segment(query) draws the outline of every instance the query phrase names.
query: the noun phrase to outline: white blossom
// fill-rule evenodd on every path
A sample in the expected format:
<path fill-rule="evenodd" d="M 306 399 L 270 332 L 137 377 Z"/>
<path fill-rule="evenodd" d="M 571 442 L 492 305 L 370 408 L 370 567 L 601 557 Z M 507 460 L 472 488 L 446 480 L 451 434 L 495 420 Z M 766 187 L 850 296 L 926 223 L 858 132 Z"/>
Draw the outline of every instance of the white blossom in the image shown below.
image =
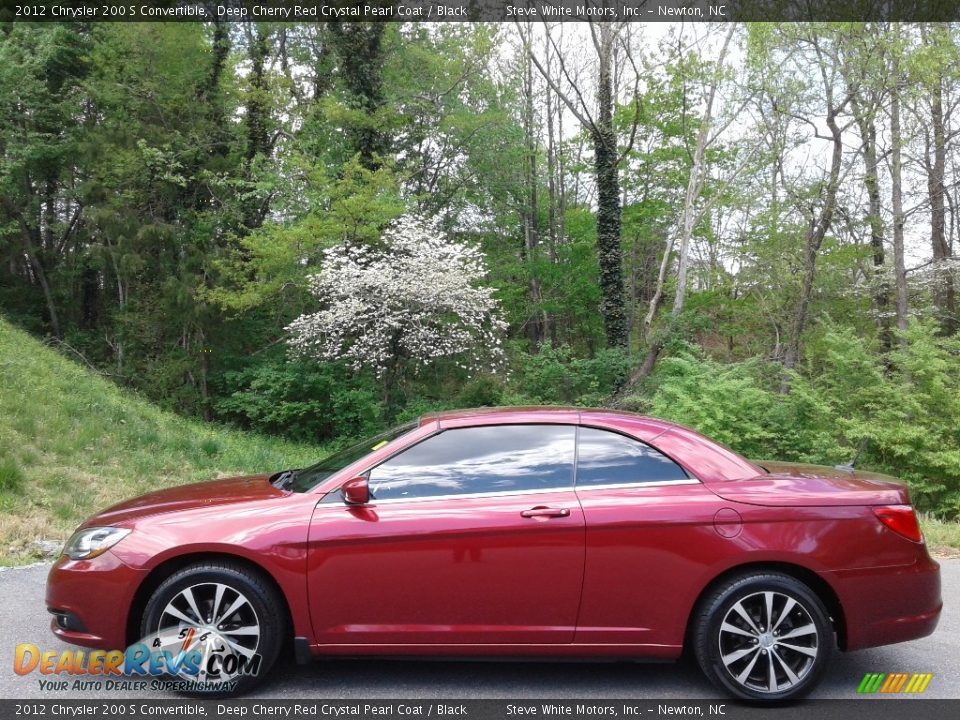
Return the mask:
<path fill-rule="evenodd" d="M 469 370 L 494 369 L 504 360 L 499 336 L 506 330 L 506 323 L 500 318 L 498 301 L 493 296 L 494 289 L 481 284 L 487 272 L 480 250 L 451 241 L 433 225 L 408 214 L 397 220 L 385 231 L 378 246 L 339 245 L 324 252 L 321 271 L 309 278 L 311 291 L 323 306 L 318 312 L 302 315 L 287 327 L 292 355 L 327 360 L 347 359 L 355 369 L 370 367 L 380 376 L 400 361 L 408 362 L 416 371 L 440 358 L 458 357 Z"/>

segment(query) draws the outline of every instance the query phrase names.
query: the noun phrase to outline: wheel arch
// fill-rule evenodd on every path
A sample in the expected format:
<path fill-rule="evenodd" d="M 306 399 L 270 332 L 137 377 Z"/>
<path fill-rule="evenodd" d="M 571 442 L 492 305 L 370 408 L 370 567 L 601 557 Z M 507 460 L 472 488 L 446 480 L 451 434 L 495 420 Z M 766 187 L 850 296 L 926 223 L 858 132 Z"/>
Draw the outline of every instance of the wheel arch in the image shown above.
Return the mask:
<path fill-rule="evenodd" d="M 205 562 L 229 562 L 240 566 L 260 576 L 269 583 L 282 601 L 282 610 L 286 625 L 286 630 L 282 652 L 288 650 L 293 640 L 293 621 L 288 598 L 277 580 L 265 567 L 246 557 L 225 552 L 193 552 L 169 558 L 155 566 L 141 582 L 134 594 L 127 617 L 125 632 L 127 646 L 140 639 L 140 624 L 142 616 L 150 597 L 166 578 L 188 566 Z"/>
<path fill-rule="evenodd" d="M 804 566 L 787 562 L 759 561 L 734 566 L 723 571 L 706 584 L 691 607 L 686 623 L 684 635 L 684 648 L 688 649 L 693 636 L 692 627 L 701 605 L 717 586 L 735 577 L 766 572 L 777 572 L 792 577 L 805 585 L 820 599 L 827 611 L 836 632 L 838 647 L 845 651 L 847 644 L 846 618 L 838 596 L 830 584 L 820 575 Z"/>

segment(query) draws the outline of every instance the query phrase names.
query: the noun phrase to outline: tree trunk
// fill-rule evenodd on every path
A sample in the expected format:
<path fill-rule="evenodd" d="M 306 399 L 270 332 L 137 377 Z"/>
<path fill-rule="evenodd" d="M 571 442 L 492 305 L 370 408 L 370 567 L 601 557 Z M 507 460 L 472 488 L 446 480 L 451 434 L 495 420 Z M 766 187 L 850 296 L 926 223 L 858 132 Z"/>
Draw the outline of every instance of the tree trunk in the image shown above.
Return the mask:
<path fill-rule="evenodd" d="M 931 211 L 931 240 L 934 263 L 950 256 L 950 250 L 946 237 L 946 223 L 944 183 L 945 179 L 946 145 L 943 100 L 943 79 L 938 76 L 935 80 L 932 88 L 931 105 L 931 122 L 933 138 L 933 163 L 928 168 L 928 194 Z M 943 335 L 952 335 L 957 328 L 955 291 L 952 274 L 947 273 L 935 286 L 934 300 L 940 319 L 941 331 Z"/>
<path fill-rule="evenodd" d="M 826 234 L 830 227 L 836 206 L 843 152 L 842 131 L 837 122 L 837 116 L 842 108 L 833 106 L 832 99 L 828 97 L 828 110 L 826 122 L 832 136 L 832 150 L 829 177 L 819 217 L 811 216 L 808 230 L 805 239 L 804 262 L 804 273 L 800 295 L 793 319 L 791 336 L 785 352 L 784 368 L 791 371 L 799 362 L 801 339 L 806 327 L 816 272 L 816 263 L 819 251 Z M 789 376 L 785 374 L 781 388 L 783 392 L 789 392 Z"/>
<path fill-rule="evenodd" d="M 626 348 L 627 342 L 621 240 L 621 214 L 617 140 L 613 125 L 612 58 L 612 39 L 604 37 L 611 30 L 601 25 L 602 48 L 597 92 L 598 114 L 597 122 L 591 133 L 594 149 L 598 201 L 597 220 L 597 244 L 600 273 L 601 309 L 608 348 Z"/>
<path fill-rule="evenodd" d="M 547 142 L 546 148 L 548 207 L 547 223 L 548 227 L 548 250 L 551 264 L 557 264 L 557 244 L 558 240 L 557 225 L 558 200 L 557 195 L 557 181 L 556 177 L 557 167 L 556 156 L 557 150 L 554 120 L 555 107 L 551 89 L 548 85 L 545 89 L 546 100 Z M 549 336 L 552 344 L 556 345 L 556 337 L 555 318 L 544 310 L 543 316 L 544 326 L 542 332 L 544 340 Z M 549 48 L 547 48 L 547 62 L 549 71 Z"/>
<path fill-rule="evenodd" d="M 551 255 L 551 259 L 555 260 L 555 251 L 557 240 L 557 212 L 558 208 L 557 195 L 557 181 L 556 177 L 557 167 L 557 152 L 554 113 L 556 109 L 554 102 L 552 89 L 548 85 L 545 89 L 547 144 L 546 149 L 548 192 L 548 230 Z M 547 71 L 551 72 L 550 46 L 545 38 L 545 47 Z"/>
<path fill-rule="evenodd" d="M 662 256 L 654 291 L 649 303 L 648 311 L 645 317 L 644 324 L 644 332 L 647 332 L 652 325 L 656 313 L 662 301 L 667 272 L 674 243 L 674 235 L 668 232 L 665 242 L 664 252 Z"/>
<path fill-rule="evenodd" d="M 224 107 L 220 95 L 220 81 L 226 66 L 231 46 L 228 22 L 216 19 L 213 23 L 212 58 L 210 70 L 206 82 L 200 88 L 200 100 L 208 105 L 208 112 L 215 134 L 211 152 L 220 157 L 226 157 L 230 151 L 229 123 L 224 118 Z"/>
<path fill-rule="evenodd" d="M 889 288 L 884 275 L 885 256 L 884 241 L 884 233 L 877 153 L 877 134 L 875 120 L 859 102 L 855 102 L 853 106 L 863 143 L 862 152 L 864 160 L 864 184 L 868 195 L 869 209 L 867 220 L 870 230 L 870 241 L 874 271 L 878 284 L 873 300 L 877 318 L 881 351 L 885 356 L 892 348 L 892 337 L 888 314 L 889 308 Z"/>
<path fill-rule="evenodd" d="M 246 108 L 247 140 L 246 156 L 248 161 L 267 152 L 269 143 L 266 123 L 269 116 L 269 108 L 266 96 L 267 89 L 266 84 L 265 65 L 269 51 L 266 34 L 257 26 L 255 26 L 249 50 L 249 57 L 251 65 L 250 76 L 251 93 Z"/>
<path fill-rule="evenodd" d="M 682 218 L 677 276 L 677 285 L 670 320 L 675 321 L 682 313 L 685 300 L 689 262 L 689 247 L 698 217 L 697 204 L 703 185 L 703 157 L 709 141 L 713 118 L 713 109 L 722 66 L 736 27 L 731 26 L 727 33 L 717 61 L 718 67 L 709 87 L 706 104 L 698 132 L 686 191 Z M 645 323 L 646 328 L 651 325 L 661 299 L 673 240 L 669 239 L 666 244 L 654 296 L 651 300 Z M 652 371 L 663 347 L 663 339 L 659 338 L 652 341 L 644 362 L 633 374 L 630 379 L 631 385 L 647 377 Z"/>
<path fill-rule="evenodd" d="M 257 158 L 269 154 L 270 146 L 267 124 L 270 114 L 265 65 L 269 51 L 266 35 L 258 24 L 254 24 L 252 32 L 248 38 L 250 44 L 249 55 L 251 66 L 249 77 L 250 91 L 246 106 L 246 126 L 247 136 L 246 159 L 246 174 L 249 181 L 253 181 L 254 164 Z M 256 229 L 263 223 L 265 212 L 260 199 L 255 192 L 251 192 L 249 198 L 244 201 L 243 224 L 247 229 Z"/>
<path fill-rule="evenodd" d="M 531 48 L 527 42 L 524 66 L 524 93 L 525 167 L 525 179 L 527 194 L 527 201 L 525 229 L 525 253 L 529 272 L 528 291 L 528 298 L 530 309 L 525 325 L 526 333 L 531 351 L 537 351 L 544 339 L 544 325 L 541 308 L 542 304 L 541 284 L 536 269 L 540 243 L 538 223 L 537 152 L 533 89 L 533 70 L 531 58 Z"/>
<path fill-rule="evenodd" d="M 562 140 L 564 136 L 563 118 L 564 114 L 558 103 L 557 120 L 557 126 L 558 150 L 556 154 L 557 161 L 558 185 L 558 205 L 557 209 L 558 221 L 558 238 L 560 242 L 565 242 L 566 238 L 565 212 L 566 210 L 566 173 L 565 157 L 562 144 Z"/>
<path fill-rule="evenodd" d="M 898 56 L 894 50 L 892 73 L 894 84 L 891 95 L 890 108 L 891 154 L 891 187 L 893 235 L 896 324 L 901 333 L 907 329 L 907 316 L 908 310 L 904 250 L 904 219 L 902 193 L 902 150 L 900 85 L 901 81 Z M 899 341 L 902 347 L 906 342 L 905 337 L 901 334 Z M 895 34 L 899 39 L 899 25 L 895 23 Z"/>
<path fill-rule="evenodd" d="M 697 137 L 684 203 L 677 276 L 677 286 L 671 314 L 675 319 L 682 312 L 686 293 L 689 258 L 689 247 L 698 215 L 696 206 L 703 184 L 703 159 L 712 127 L 713 111 L 717 88 L 720 81 L 720 72 L 730 43 L 736 28 L 734 24 L 730 26 L 717 60 L 718 68 L 710 85 L 706 104 Z"/>
<path fill-rule="evenodd" d="M 361 110 L 371 118 L 385 103 L 383 88 L 383 56 L 382 41 L 387 23 L 377 22 L 335 22 L 328 23 L 333 45 L 338 55 L 340 75 L 348 91 L 348 101 L 352 108 Z M 379 126 L 369 121 L 349 129 L 354 152 L 359 153 L 360 162 L 368 169 L 378 169 L 381 164 L 381 157 L 388 150 L 388 136 Z"/>
<path fill-rule="evenodd" d="M 613 348 L 626 348 L 628 342 L 624 289 L 621 241 L 621 208 L 618 166 L 620 161 L 616 132 L 613 125 L 614 96 L 613 91 L 613 57 L 618 34 L 623 24 L 605 23 L 590 23 L 590 32 L 599 65 L 596 94 L 596 117 L 592 115 L 578 88 L 574 87 L 576 98 L 564 93 L 554 77 L 532 53 L 531 60 L 550 87 L 589 133 L 594 152 L 594 163 L 597 191 L 597 245 L 601 302 L 600 312 L 603 319 L 607 346 Z M 556 57 L 562 75 L 573 84 L 559 52 Z"/>
<path fill-rule="evenodd" d="M 62 333 L 59 318 L 45 270 L 31 239 L 29 229 L 24 223 L 21 229 L 24 249 L 31 267 L 41 288 L 47 308 L 52 331 L 56 338 L 62 339 Z"/>

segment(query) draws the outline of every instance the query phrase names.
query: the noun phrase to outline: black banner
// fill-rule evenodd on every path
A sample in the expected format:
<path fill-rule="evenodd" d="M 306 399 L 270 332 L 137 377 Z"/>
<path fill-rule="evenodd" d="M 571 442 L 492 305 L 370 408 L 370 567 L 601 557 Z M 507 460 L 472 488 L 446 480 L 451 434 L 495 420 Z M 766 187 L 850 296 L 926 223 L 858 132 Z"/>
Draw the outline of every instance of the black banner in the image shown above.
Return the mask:
<path fill-rule="evenodd" d="M 246 720 L 262 718 L 352 720 L 407 720 L 465 718 L 472 720 L 496 720 L 556 718 L 575 720 L 699 717 L 733 720 L 767 718 L 779 720 L 898 720 L 921 717 L 925 720 L 953 720 L 960 712 L 960 700 L 924 700 L 917 697 L 883 699 L 817 700 L 770 707 L 744 704 L 722 699 L 708 701 L 620 699 L 616 700 L 448 700 L 388 699 L 366 700 L 189 700 L 110 700 L 106 699 L 76 700 L 0 700 L 0 718 L 67 718 L 79 720 L 113 720 L 118 717 L 139 720 L 174 717 L 195 718 L 242 718 Z"/>
<path fill-rule="evenodd" d="M 0 0 L 0 21 L 62 22 L 67 21 L 100 22 L 144 21 L 155 22 L 248 22 L 253 21 L 308 22 L 344 21 L 391 22 L 533 21 L 562 22 L 606 21 L 653 22 L 800 21 L 960 21 L 960 1 L 956 0 L 326 0 L 222 0 L 218 2 L 172 0 Z"/>

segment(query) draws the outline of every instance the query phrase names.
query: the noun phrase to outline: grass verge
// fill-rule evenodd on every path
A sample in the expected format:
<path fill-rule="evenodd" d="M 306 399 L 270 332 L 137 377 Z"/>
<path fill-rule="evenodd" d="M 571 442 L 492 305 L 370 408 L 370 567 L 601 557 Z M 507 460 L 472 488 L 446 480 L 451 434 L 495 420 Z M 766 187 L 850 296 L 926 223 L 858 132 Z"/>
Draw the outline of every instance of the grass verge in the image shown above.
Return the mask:
<path fill-rule="evenodd" d="M 944 521 L 923 513 L 919 519 L 929 550 L 934 557 L 941 558 L 960 558 L 960 521 Z"/>
<path fill-rule="evenodd" d="M 158 488 L 230 475 L 272 471 L 305 465 L 321 457 L 324 450 L 181 418 L 158 407 L 98 376 L 0 319 L 0 565 L 22 564 L 43 556 L 42 541 L 61 543 L 80 521 L 108 505 Z"/>

